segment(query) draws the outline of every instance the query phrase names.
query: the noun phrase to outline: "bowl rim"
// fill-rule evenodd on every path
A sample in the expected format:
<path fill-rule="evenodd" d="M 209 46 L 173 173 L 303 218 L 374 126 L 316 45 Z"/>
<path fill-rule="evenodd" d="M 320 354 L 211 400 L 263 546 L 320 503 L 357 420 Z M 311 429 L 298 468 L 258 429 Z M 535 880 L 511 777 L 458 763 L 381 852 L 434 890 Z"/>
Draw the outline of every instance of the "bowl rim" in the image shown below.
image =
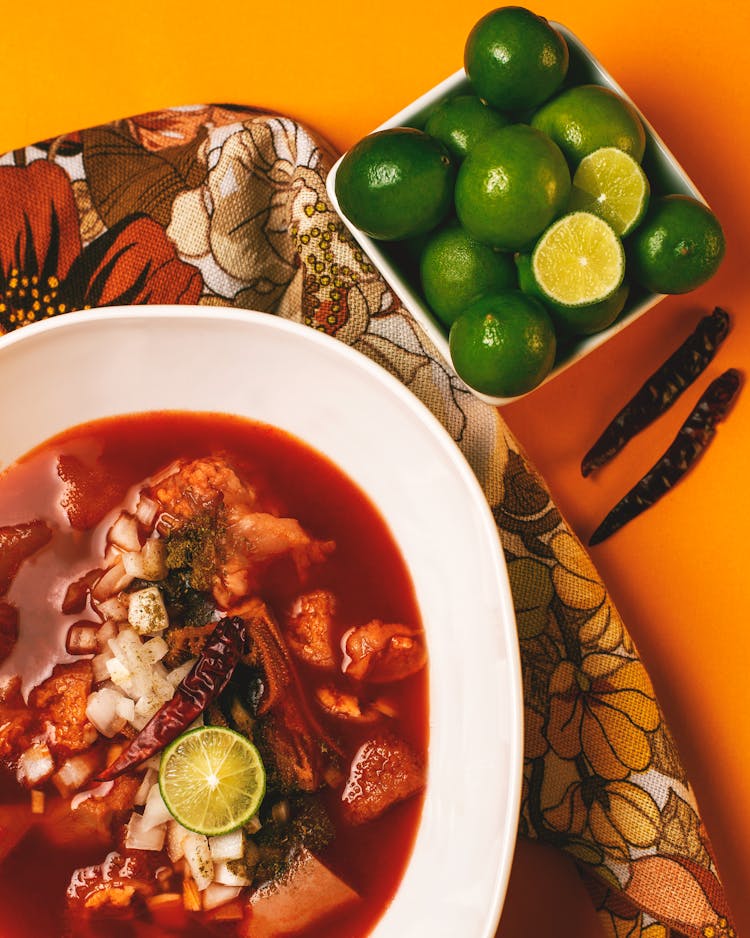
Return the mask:
<path fill-rule="evenodd" d="M 446 362 L 453 368 L 445 327 L 437 321 L 424 300 L 397 267 L 387 256 L 381 244 L 351 223 L 341 210 L 335 190 L 337 172 L 346 152 L 335 161 L 327 177 L 326 188 L 334 209 L 350 233 L 359 243 L 391 288 L 426 332 Z M 550 21 L 551 26 L 561 32 L 568 44 L 598 76 L 590 82 L 607 87 L 632 105 L 643 124 L 648 142 L 652 144 L 658 159 L 680 182 L 680 192 L 690 195 L 707 205 L 706 200 L 674 155 L 634 101 L 575 33 L 561 23 Z M 664 299 L 665 295 L 649 292 L 623 316 L 619 316 L 611 326 L 592 335 L 578 337 L 574 350 L 554 366 L 547 376 L 535 387 L 519 395 L 504 397 L 488 395 L 466 385 L 473 394 L 485 402 L 500 407 L 519 401 L 543 387 L 617 335 Z M 418 97 L 373 129 L 370 133 L 403 126 L 412 126 L 418 114 L 444 97 L 471 86 L 464 68 L 460 68 Z"/>
<path fill-rule="evenodd" d="M 497 621 L 497 630 L 507 653 L 502 674 L 508 678 L 507 723 L 503 724 L 503 743 L 507 744 L 508 762 L 504 775 L 508 787 L 502 819 L 503 828 L 496 831 L 493 839 L 501 850 L 494 872 L 492 889 L 485 897 L 481 929 L 476 932 L 476 938 L 492 938 L 500 918 L 509 879 L 520 807 L 523 760 L 523 704 L 520 653 L 507 569 L 496 524 L 481 486 L 464 455 L 443 425 L 416 396 L 382 366 L 339 340 L 304 325 L 269 314 L 230 307 L 178 306 L 141 306 L 109 307 L 80 312 L 32 324 L 0 338 L 0 368 L 14 349 L 32 344 L 60 332 L 74 334 L 98 325 L 145 324 L 164 319 L 172 324 L 183 321 L 215 327 L 218 322 L 276 331 L 301 339 L 326 353 L 340 356 L 357 370 L 362 370 L 382 388 L 394 396 L 428 431 L 437 442 L 476 508 L 481 534 L 495 547 L 489 560 L 493 574 L 493 584 L 501 587 L 497 602 L 502 609 L 502 621 Z M 395 902 L 412 862 L 425 820 L 431 789 L 429 783 L 434 729 L 432 723 L 433 695 L 430 689 L 430 737 L 427 792 L 411 854 L 391 905 Z M 389 933 L 387 922 L 390 904 L 372 928 L 371 938 L 385 938 Z M 143 412 L 142 408 L 130 408 L 115 411 L 110 415 Z M 378 510 L 383 511 L 371 493 L 363 489 Z M 306 439 L 307 444 L 326 454 L 312 440 Z M 393 535 L 400 550 L 404 548 Z M 198 411 L 194 406 L 182 409 Z M 16 459 L 33 447 L 27 447 Z M 35 446 L 45 441 L 37 439 Z"/>

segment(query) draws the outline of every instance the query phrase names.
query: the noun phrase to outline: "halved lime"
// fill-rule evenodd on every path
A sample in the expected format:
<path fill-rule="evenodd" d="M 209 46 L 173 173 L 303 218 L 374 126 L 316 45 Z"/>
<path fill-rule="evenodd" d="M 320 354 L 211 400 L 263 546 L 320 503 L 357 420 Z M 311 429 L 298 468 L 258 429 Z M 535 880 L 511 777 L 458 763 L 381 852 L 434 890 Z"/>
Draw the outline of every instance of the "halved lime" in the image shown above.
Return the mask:
<path fill-rule="evenodd" d="M 577 307 L 597 303 L 613 295 L 623 281 L 625 270 L 625 254 L 622 243 L 611 226 L 597 215 L 587 212 L 580 211 L 567 214 L 556 221 L 541 235 L 532 253 L 532 273 L 541 293 L 551 301 L 562 306 Z"/>
<path fill-rule="evenodd" d="M 606 220 L 619 236 L 623 237 L 633 231 L 643 217 L 649 200 L 650 188 L 646 175 L 640 165 L 631 155 L 616 147 L 603 147 L 583 158 L 574 175 L 570 203 L 570 209 L 590 211 Z"/>
<path fill-rule="evenodd" d="M 186 732 L 173 741 L 162 754 L 159 772 L 159 785 L 162 797 L 169 811 L 182 826 L 197 833 L 214 836 L 230 832 L 246 823 L 257 811 L 265 793 L 265 772 L 258 750 L 246 737 L 226 727 L 206 726 Z"/>

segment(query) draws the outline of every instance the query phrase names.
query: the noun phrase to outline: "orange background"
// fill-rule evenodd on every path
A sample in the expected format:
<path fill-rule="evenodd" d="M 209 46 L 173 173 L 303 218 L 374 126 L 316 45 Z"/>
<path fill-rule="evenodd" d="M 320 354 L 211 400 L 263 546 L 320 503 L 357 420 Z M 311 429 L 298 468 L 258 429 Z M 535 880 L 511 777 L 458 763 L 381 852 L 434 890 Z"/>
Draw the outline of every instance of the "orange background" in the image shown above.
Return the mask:
<path fill-rule="evenodd" d="M 69 130 L 164 106 L 211 101 L 259 104 L 299 117 L 343 149 L 461 65 L 464 36 L 492 2 L 425 0 L 335 0 L 323 5 L 279 0 L 263 5 L 243 0 L 114 3 L 36 0 L 2 4 L 4 98 L 0 107 L 0 152 Z M 747 36 L 750 31 L 750 5 L 744 0 L 634 0 L 616 5 L 585 0 L 540 0 L 534 11 L 567 25 L 589 46 L 656 127 L 720 217 L 728 237 L 727 257 L 716 279 L 696 293 L 666 300 L 601 350 L 530 397 L 505 409 L 507 420 L 545 476 L 563 512 L 583 538 L 668 445 L 699 392 L 694 388 L 593 480 L 580 478 L 579 459 L 611 415 L 715 303 L 733 313 L 734 329 L 699 387 L 731 365 L 742 368 L 750 359 L 748 268 L 750 232 Z M 750 768 L 747 659 L 750 643 L 745 570 L 750 503 L 745 485 L 750 458 L 750 392 L 747 388 L 699 468 L 662 502 L 592 553 L 643 655 L 693 781 L 742 934 L 750 935 L 750 805 L 746 781 Z M 598 933 L 595 917 L 570 865 L 551 850 L 524 844 L 518 850 L 499 936 L 553 935 L 557 938 L 594 938 Z"/>

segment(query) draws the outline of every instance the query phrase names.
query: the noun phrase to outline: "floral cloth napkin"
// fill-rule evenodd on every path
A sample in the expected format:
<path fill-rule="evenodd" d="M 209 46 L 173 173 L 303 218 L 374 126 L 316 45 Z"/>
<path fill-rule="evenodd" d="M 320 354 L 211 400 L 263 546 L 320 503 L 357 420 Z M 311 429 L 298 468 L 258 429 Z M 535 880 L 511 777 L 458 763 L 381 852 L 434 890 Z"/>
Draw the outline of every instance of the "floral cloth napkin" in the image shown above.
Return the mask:
<path fill-rule="evenodd" d="M 327 201 L 324 179 L 334 157 L 324 140 L 291 119 L 235 106 L 192 106 L 150 113 L 49 140 L 0 156 L 0 322 L 3 332 L 82 308 L 116 304 L 187 303 L 257 309 L 299 321 L 344 341 L 391 371 L 433 411 L 462 449 L 483 486 L 501 534 L 515 603 L 523 668 L 526 736 L 521 834 L 564 849 L 577 862 L 609 936 L 732 938 L 734 931 L 709 844 L 688 783 L 647 674 L 596 570 L 496 411 L 470 394 L 350 238 Z"/>

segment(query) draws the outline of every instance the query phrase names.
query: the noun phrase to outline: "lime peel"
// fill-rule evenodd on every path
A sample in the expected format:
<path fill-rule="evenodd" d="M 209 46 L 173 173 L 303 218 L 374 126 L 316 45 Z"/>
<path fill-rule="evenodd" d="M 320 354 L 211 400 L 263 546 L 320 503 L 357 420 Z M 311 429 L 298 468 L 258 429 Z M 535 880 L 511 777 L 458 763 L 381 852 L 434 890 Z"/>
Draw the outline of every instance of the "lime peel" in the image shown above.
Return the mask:
<path fill-rule="evenodd" d="M 266 775 L 258 749 L 246 737 L 226 727 L 204 726 L 183 733 L 163 751 L 159 771 L 159 788 L 167 809 L 182 826 L 196 833 L 212 836 L 228 833 L 244 825 L 256 814 L 265 794 Z"/>
<path fill-rule="evenodd" d="M 625 271 L 625 253 L 622 243 L 611 226 L 601 218 L 589 212 L 578 211 L 567 214 L 552 224 L 541 236 L 532 253 L 532 271 L 535 282 L 543 295 L 556 304 L 569 307 L 578 307 L 600 302 L 612 296 L 623 282 Z"/>

